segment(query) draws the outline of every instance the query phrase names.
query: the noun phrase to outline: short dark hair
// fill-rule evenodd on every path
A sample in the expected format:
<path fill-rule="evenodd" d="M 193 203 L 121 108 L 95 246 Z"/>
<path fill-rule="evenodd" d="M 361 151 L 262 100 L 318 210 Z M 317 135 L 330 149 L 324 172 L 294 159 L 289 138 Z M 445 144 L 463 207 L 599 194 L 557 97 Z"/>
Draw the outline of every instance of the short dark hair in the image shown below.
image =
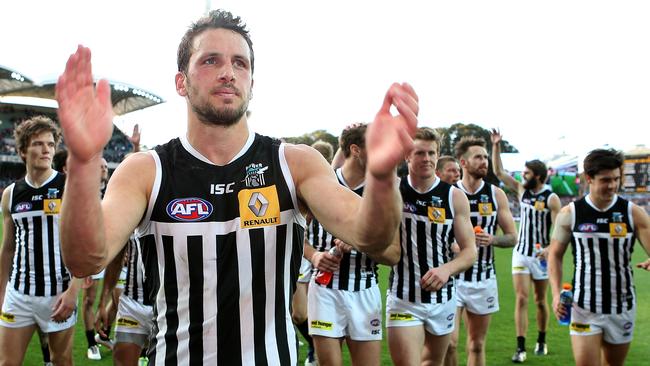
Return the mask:
<path fill-rule="evenodd" d="M 25 153 L 32 137 L 44 132 L 50 132 L 54 136 L 55 148 L 57 147 L 61 137 L 60 130 L 52 119 L 43 115 L 38 115 L 23 121 L 14 129 L 14 135 L 17 151 L 21 153 Z"/>
<path fill-rule="evenodd" d="M 436 166 L 436 170 L 437 172 L 441 172 L 445 165 L 452 162 L 454 163 L 458 163 L 458 162 L 454 157 L 447 155 L 443 156 L 441 156 L 437 161 Z"/>
<path fill-rule="evenodd" d="M 541 161 L 537 159 L 536 159 L 525 162 L 525 166 L 532 171 L 534 175 L 539 176 L 539 181 L 543 183 L 545 182 L 548 172 L 548 170 L 546 164 Z"/>
<path fill-rule="evenodd" d="M 458 160 L 466 154 L 470 147 L 475 146 L 479 146 L 485 148 L 486 146 L 486 142 L 483 138 L 474 136 L 464 136 L 456 143 L 455 148 L 455 155 Z"/>
<path fill-rule="evenodd" d="M 586 175 L 593 178 L 596 175 L 602 171 L 609 170 L 620 169 L 624 163 L 624 154 L 620 151 L 613 149 L 595 149 L 588 153 L 583 162 L 584 171 Z"/>
<path fill-rule="evenodd" d="M 354 144 L 361 148 L 365 147 L 365 135 L 367 128 L 367 124 L 361 124 L 353 127 L 344 129 L 341 135 L 341 148 L 344 154 L 345 159 L 349 157 L 351 153 L 350 147 Z"/>
<path fill-rule="evenodd" d="M 441 138 L 439 134 L 433 129 L 428 127 L 419 127 L 416 132 L 414 139 L 415 140 L 431 141 L 436 143 L 437 147 L 436 152 L 439 153 L 441 148 Z"/>
<path fill-rule="evenodd" d="M 65 167 L 66 167 L 67 161 L 68 151 L 64 149 L 57 151 L 54 155 L 52 160 L 53 168 L 59 172 L 63 172 Z"/>
<path fill-rule="evenodd" d="M 189 61 L 193 51 L 193 41 L 196 36 L 208 29 L 227 29 L 235 32 L 241 35 L 247 43 L 249 47 L 251 60 L 251 75 L 254 70 L 254 52 L 248 29 L 246 29 L 246 25 L 239 16 L 235 16 L 229 11 L 219 9 L 210 11 L 206 16 L 201 18 L 190 26 L 184 35 L 178 47 L 177 58 L 178 71 L 183 72 L 187 72 Z"/>
<path fill-rule="evenodd" d="M 328 142 L 321 140 L 317 140 L 310 146 L 315 149 L 330 163 L 333 158 L 333 145 Z"/>

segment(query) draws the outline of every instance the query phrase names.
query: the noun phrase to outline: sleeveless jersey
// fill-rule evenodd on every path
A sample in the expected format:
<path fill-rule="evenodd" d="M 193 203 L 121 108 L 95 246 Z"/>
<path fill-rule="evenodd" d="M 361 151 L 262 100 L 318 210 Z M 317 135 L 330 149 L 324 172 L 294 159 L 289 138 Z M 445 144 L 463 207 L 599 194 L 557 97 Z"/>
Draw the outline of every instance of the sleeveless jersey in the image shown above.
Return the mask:
<path fill-rule="evenodd" d="M 534 193 L 530 190 L 525 190 L 520 201 L 520 223 L 518 241 L 515 250 L 524 256 L 533 257 L 534 253 L 535 244 L 539 243 L 543 247 L 547 247 L 550 243 L 551 213 L 548 202 L 553 193 L 549 186 L 545 185 L 540 192 Z"/>
<path fill-rule="evenodd" d="M 497 220 L 498 205 L 496 199 L 496 187 L 487 182 L 483 181 L 479 189 L 473 193 L 468 192 L 462 184 L 462 181 L 458 181 L 457 185 L 468 197 L 470 208 L 470 219 L 473 227 L 480 226 L 486 234 L 495 235 L 498 221 Z M 482 281 L 491 278 L 495 276 L 494 261 L 494 248 L 491 246 L 477 246 L 477 253 L 478 255 L 474 265 L 463 273 L 459 274 L 459 279 L 466 281 Z"/>
<path fill-rule="evenodd" d="M 15 250 L 9 283 L 17 291 L 26 295 L 37 296 L 54 296 L 63 292 L 68 288 L 71 277 L 63 262 L 60 246 L 59 219 L 61 203 L 65 182 L 65 175 L 54 170 L 52 174 L 41 187 L 35 188 L 23 178 L 7 188 L 11 190 L 11 199 L 9 203 L 11 217 L 15 228 Z"/>
<path fill-rule="evenodd" d="M 152 305 L 149 297 L 145 297 L 143 285 L 143 279 L 144 277 L 140 243 L 137 232 L 130 236 L 129 241 L 127 244 L 127 252 L 126 279 L 124 287 L 123 295 L 128 297 L 144 305 Z"/>
<path fill-rule="evenodd" d="M 285 156 L 284 145 L 277 140 L 251 133 L 241 153 L 225 166 L 214 165 L 191 146 L 185 137 L 172 140 L 151 152 L 156 164 L 156 176 L 147 212 L 139 230 L 145 268 L 145 290 L 153 296 L 154 316 L 154 335 L 149 349 L 152 365 L 294 365 L 298 362 L 296 334 L 291 320 L 290 307 L 301 261 L 305 221 L 299 210 L 295 187 Z"/>
<path fill-rule="evenodd" d="M 411 185 L 408 176 L 400 180 L 400 191 L 403 202 L 403 209 L 400 233 L 401 256 L 398 264 L 394 265 L 391 271 L 389 292 L 400 299 L 415 303 L 443 303 L 449 301 L 453 295 L 453 277 L 439 290 L 435 292 L 424 290 L 420 287 L 420 281 L 429 269 L 437 267 L 452 260 L 451 245 L 454 241 L 454 214 L 452 193 L 453 187 L 438 178 L 427 193 L 418 193 Z"/>
<path fill-rule="evenodd" d="M 377 264 L 365 254 L 352 249 L 349 253 L 344 253 L 340 262 L 338 271 L 333 272 L 332 280 L 326 287 L 333 289 L 352 291 L 358 291 L 369 288 L 374 285 L 377 285 Z M 327 251 L 334 246 L 333 241 L 334 237 L 324 229 L 320 223 L 314 218 L 308 228 L 308 240 L 313 247 L 319 251 Z M 341 167 L 335 171 L 340 184 L 350 189 L 360 196 L 363 194 L 364 183 L 354 188 L 348 186 L 343 176 Z M 316 282 L 317 285 L 322 286 Z"/>
<path fill-rule="evenodd" d="M 570 204 L 572 215 L 572 237 L 571 241 L 574 258 L 574 276 L 573 280 L 574 300 L 577 306 L 593 313 L 604 314 L 616 314 L 632 309 L 635 303 L 635 293 L 633 283 L 633 275 L 631 261 L 633 249 L 636 238 L 634 232 L 634 223 L 632 217 L 632 204 L 626 200 L 616 196 L 611 206 L 605 210 L 600 210 L 596 208 L 587 196 Z"/>

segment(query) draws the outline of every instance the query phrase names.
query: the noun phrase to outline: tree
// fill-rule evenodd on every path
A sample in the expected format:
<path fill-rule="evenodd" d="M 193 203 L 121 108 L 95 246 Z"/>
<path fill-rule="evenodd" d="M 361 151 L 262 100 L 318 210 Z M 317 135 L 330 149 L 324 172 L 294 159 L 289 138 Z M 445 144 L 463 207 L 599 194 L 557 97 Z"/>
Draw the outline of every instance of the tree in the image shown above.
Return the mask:
<path fill-rule="evenodd" d="M 333 147 L 335 152 L 338 148 L 338 137 L 335 136 L 329 133 L 325 130 L 317 130 L 310 133 L 304 134 L 300 136 L 296 137 L 286 137 L 281 139 L 287 142 L 294 144 L 299 144 L 312 145 L 315 141 L 320 140 L 330 143 Z"/>

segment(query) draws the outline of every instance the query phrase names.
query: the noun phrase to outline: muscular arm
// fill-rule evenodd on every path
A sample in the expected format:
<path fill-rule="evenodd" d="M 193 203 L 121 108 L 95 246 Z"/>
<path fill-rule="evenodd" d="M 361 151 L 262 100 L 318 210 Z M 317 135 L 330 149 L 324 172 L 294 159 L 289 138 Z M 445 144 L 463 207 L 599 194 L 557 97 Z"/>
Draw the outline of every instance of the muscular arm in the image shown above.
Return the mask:
<path fill-rule="evenodd" d="M 493 143 L 492 150 L 492 157 L 493 169 L 495 174 L 498 178 L 501 181 L 509 188 L 516 191 L 519 198 L 523 193 L 524 189 L 522 184 L 511 176 L 508 173 L 504 168 L 501 160 L 501 156 L 500 142 Z"/>
<path fill-rule="evenodd" d="M 154 159 L 147 153 L 136 153 L 119 165 L 109 182 L 104 199 L 100 202 L 99 193 L 100 164 L 96 161 L 85 162 L 76 160 L 71 156 L 68 161 L 68 173 L 62 206 L 61 221 L 62 250 L 65 263 L 75 277 L 84 277 L 101 271 L 121 250 L 145 213 L 155 173 Z"/>
<path fill-rule="evenodd" d="M 331 168 L 317 151 L 304 145 L 288 145 L 285 149 L 287 160 L 293 174 L 299 196 L 319 222 L 334 236 L 351 245 L 356 249 L 369 255 L 381 255 L 391 243 L 401 218 L 401 201 L 394 176 L 378 179 L 367 173 L 363 198 L 339 184 Z"/>
<path fill-rule="evenodd" d="M 634 220 L 636 236 L 647 254 L 650 256 L 650 219 L 647 213 L 640 207 L 636 205 L 633 205 L 632 215 Z M 637 265 L 637 267 L 642 268 L 646 270 L 650 270 L 650 258 L 645 261 Z"/>
<path fill-rule="evenodd" d="M 563 257 L 571 238 L 571 206 L 564 206 L 558 215 L 555 223 L 550 246 L 548 258 L 548 262 L 549 282 L 551 287 L 551 291 L 554 299 L 559 298 L 562 284 L 562 271 Z"/>
<path fill-rule="evenodd" d="M 511 213 L 506 194 L 500 189 L 496 189 L 496 199 L 498 206 L 498 212 L 497 216 L 498 220 L 498 224 L 504 234 L 495 236 L 491 245 L 499 247 L 513 247 L 516 243 L 517 238 L 516 231 L 516 227 Z"/>
<path fill-rule="evenodd" d="M 463 271 L 472 266 L 477 257 L 477 253 L 473 228 L 471 224 L 469 203 L 466 195 L 458 189 L 453 188 L 454 212 L 454 235 L 457 243 L 461 251 L 455 256 L 453 260 L 445 264 L 449 269 L 451 274 L 454 275 Z"/>
<path fill-rule="evenodd" d="M 5 189 L 2 196 L 3 228 L 3 235 L 2 248 L 0 248 L 0 307 L 2 306 L 9 276 L 15 251 L 15 227 L 11 215 L 11 211 L 9 206 L 9 202 L 11 193 L 11 189 Z"/>
<path fill-rule="evenodd" d="M 370 258 L 377 263 L 389 266 L 392 266 L 398 263 L 400 258 L 401 253 L 401 249 L 399 237 L 397 230 L 391 243 L 382 253 L 374 255 L 369 255 Z"/>

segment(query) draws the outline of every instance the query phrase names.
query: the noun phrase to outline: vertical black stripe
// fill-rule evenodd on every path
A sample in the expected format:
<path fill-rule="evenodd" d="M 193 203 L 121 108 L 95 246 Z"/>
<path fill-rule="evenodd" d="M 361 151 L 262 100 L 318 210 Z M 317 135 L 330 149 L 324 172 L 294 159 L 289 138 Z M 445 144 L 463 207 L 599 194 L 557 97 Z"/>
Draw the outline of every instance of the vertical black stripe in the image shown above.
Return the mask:
<path fill-rule="evenodd" d="M 224 365 L 242 365 L 240 317 L 239 300 L 240 300 L 238 259 L 236 236 L 236 231 L 225 235 L 217 235 L 216 239 L 217 265 L 217 364 Z"/>
<path fill-rule="evenodd" d="M 48 240 L 47 244 L 48 250 L 48 256 L 49 282 L 51 285 L 50 292 L 49 296 L 53 296 L 57 295 L 57 289 L 58 285 L 56 277 L 56 272 L 54 246 L 55 245 L 53 216 L 47 216 L 47 232 Z"/>
<path fill-rule="evenodd" d="M 23 252 L 24 258 L 24 266 L 23 264 L 24 272 L 24 284 L 23 293 L 30 295 L 31 285 L 29 275 L 31 270 L 30 265 L 29 246 L 34 244 L 30 243 L 29 234 L 30 230 L 29 229 L 28 218 L 22 218 L 23 226 L 25 230 L 24 253 Z M 32 222 L 33 224 L 33 217 Z"/>
<path fill-rule="evenodd" d="M 432 268 L 436 268 L 440 266 L 439 254 L 439 250 L 442 246 L 442 240 L 439 241 L 437 235 L 437 227 L 439 226 L 434 224 L 430 226 L 430 232 L 432 244 Z M 443 286 L 435 293 L 436 299 L 435 303 L 442 303 L 442 293 L 444 290 L 445 286 Z M 441 223 L 441 239 L 444 238 L 444 232 L 447 226 Z"/>
<path fill-rule="evenodd" d="M 400 243 L 401 247 L 400 254 L 400 259 L 397 265 L 397 282 L 395 290 L 395 293 L 398 298 L 403 299 L 404 279 L 404 272 L 405 246 L 401 244 L 406 242 L 404 237 L 403 230 L 410 222 L 410 219 L 403 219 L 399 233 L 400 237 Z M 394 278 L 391 281 L 391 285 L 393 284 Z"/>
<path fill-rule="evenodd" d="M 599 239 L 598 242 L 600 255 L 601 277 L 600 275 L 601 280 L 602 314 L 611 314 L 611 296 L 608 294 L 611 294 L 611 281 L 610 266 L 609 253 L 608 248 L 609 244 L 607 239 Z M 592 301 L 596 302 L 594 297 Z M 595 288 L 595 282 L 594 285 Z"/>
<path fill-rule="evenodd" d="M 527 242 L 526 255 L 530 257 L 532 256 L 534 243 L 534 235 L 533 235 L 535 228 L 534 229 L 535 217 L 535 209 L 536 208 L 532 207 L 528 209 L 526 220 L 527 222 L 526 228 L 528 232 L 527 238 Z"/>
<path fill-rule="evenodd" d="M 44 269 L 42 231 L 43 217 L 33 217 L 33 231 L 34 275 L 34 295 L 41 297 L 45 295 L 45 286 L 44 275 L 45 277 Z"/>
<path fill-rule="evenodd" d="M 353 252 L 357 254 L 356 250 L 352 250 L 354 251 L 343 255 L 341 260 L 339 264 L 338 279 L 338 290 L 349 290 L 349 276 L 351 260 L 351 256 Z M 328 286 L 328 288 L 332 288 L 334 281 L 332 280 Z M 334 245 L 332 242 L 332 246 Z"/>
<path fill-rule="evenodd" d="M 203 243 L 202 236 L 187 236 L 187 254 L 189 278 L 189 325 L 188 329 L 189 335 L 189 365 L 203 365 L 203 335 L 204 311 L 203 306 L 204 302 L 203 295 L 204 280 L 203 267 L 204 263 L 203 256 Z"/>
<path fill-rule="evenodd" d="M 627 310 L 631 310 L 633 308 L 634 302 L 633 274 L 630 263 L 634 248 L 634 243 L 636 239 L 634 234 L 630 240 L 624 240 L 624 246 L 627 250 L 624 250 L 624 263 L 626 283 L 626 294 Z"/>
<path fill-rule="evenodd" d="M 418 262 L 420 269 L 419 278 L 423 277 L 429 269 L 427 261 L 427 254 L 426 225 L 424 221 L 416 220 L 416 247 L 418 255 Z M 420 296 L 423 303 L 431 303 L 431 292 L 425 290 L 420 288 L 421 292 Z"/>
<path fill-rule="evenodd" d="M 413 246 L 411 228 L 412 224 L 411 219 L 406 219 L 406 239 L 407 243 L 406 248 L 407 248 L 408 268 L 409 272 L 408 285 L 408 298 L 410 302 L 415 302 L 415 274 L 414 269 L 413 250 Z"/>
<path fill-rule="evenodd" d="M 280 364 L 285 365 L 290 364 L 290 360 L 289 345 L 287 337 L 287 326 L 292 326 L 287 324 L 286 316 L 287 302 L 285 295 L 285 264 L 287 240 L 287 225 L 280 225 L 276 227 L 276 245 L 275 276 L 275 300 L 274 317 L 276 345 L 279 354 Z M 298 247 L 302 248 L 302 243 L 299 237 L 296 237 L 296 231 L 294 228 L 293 233 L 292 248 Z"/>
<path fill-rule="evenodd" d="M 176 275 L 176 269 L 173 236 L 162 235 L 162 247 L 164 259 L 163 289 L 167 308 L 165 314 L 167 328 L 164 336 L 166 349 L 165 360 L 165 364 L 170 366 L 178 364 L 177 358 L 178 342 L 177 333 L 179 324 L 178 311 L 178 283 Z"/>
<path fill-rule="evenodd" d="M 251 260 L 251 266 L 252 284 L 251 288 L 252 296 L 253 320 L 253 335 L 255 362 L 256 365 L 268 365 L 266 353 L 265 338 L 265 329 L 266 319 L 265 315 L 266 303 L 266 291 L 265 284 L 266 280 L 265 271 L 265 251 L 264 228 L 249 229 Z"/>

